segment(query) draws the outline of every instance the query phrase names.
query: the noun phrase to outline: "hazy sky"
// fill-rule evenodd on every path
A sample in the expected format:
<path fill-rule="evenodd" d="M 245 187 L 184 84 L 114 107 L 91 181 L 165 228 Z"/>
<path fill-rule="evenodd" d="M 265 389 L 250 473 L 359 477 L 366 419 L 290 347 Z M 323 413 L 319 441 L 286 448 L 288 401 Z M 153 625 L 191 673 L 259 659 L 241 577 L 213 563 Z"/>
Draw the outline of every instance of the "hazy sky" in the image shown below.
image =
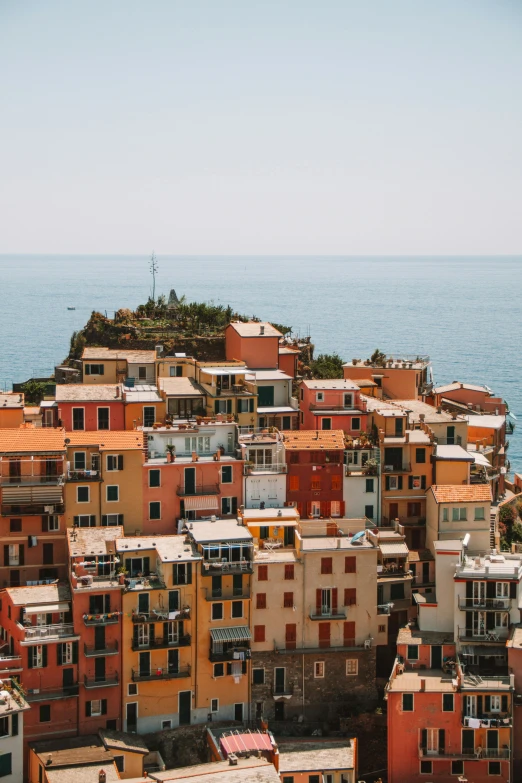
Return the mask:
<path fill-rule="evenodd" d="M 139 0 L 0 0 L 0 252 L 126 253 L 189 254 L 522 254 L 522 0 Z"/>

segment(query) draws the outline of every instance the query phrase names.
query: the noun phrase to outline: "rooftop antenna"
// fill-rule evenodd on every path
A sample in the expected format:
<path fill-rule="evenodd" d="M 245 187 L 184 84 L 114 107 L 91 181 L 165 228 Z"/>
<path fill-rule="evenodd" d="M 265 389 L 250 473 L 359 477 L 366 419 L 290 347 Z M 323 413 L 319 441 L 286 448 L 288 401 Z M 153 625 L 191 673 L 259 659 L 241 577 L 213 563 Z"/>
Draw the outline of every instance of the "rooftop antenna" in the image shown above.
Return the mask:
<path fill-rule="evenodd" d="M 155 280 L 156 274 L 158 270 L 158 263 L 153 250 L 151 257 L 149 268 L 153 279 L 152 298 L 155 302 Z"/>

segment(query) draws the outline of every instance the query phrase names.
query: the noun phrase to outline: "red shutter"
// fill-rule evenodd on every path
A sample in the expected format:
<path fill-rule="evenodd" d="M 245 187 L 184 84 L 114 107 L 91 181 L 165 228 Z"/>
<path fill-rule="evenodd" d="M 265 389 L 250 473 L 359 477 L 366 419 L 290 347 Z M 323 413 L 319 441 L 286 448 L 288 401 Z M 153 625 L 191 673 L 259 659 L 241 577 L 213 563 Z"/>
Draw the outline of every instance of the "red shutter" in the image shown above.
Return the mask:
<path fill-rule="evenodd" d="M 309 502 L 307 504 L 307 517 L 310 518 L 312 517 L 312 504 L 313 503 Z"/>
<path fill-rule="evenodd" d="M 338 609 L 338 589 L 333 587 L 332 592 L 332 609 L 334 614 L 336 614 Z"/>
<path fill-rule="evenodd" d="M 265 640 L 265 626 L 263 625 L 255 625 L 254 628 L 254 641 L 257 642 L 264 642 Z"/>
<path fill-rule="evenodd" d="M 296 638 L 297 634 L 296 629 L 296 624 L 287 624 L 285 627 L 285 648 L 289 650 L 296 650 Z"/>
<path fill-rule="evenodd" d="M 330 648 L 330 623 L 319 623 L 319 648 Z"/>
<path fill-rule="evenodd" d="M 324 517 L 330 517 L 331 515 L 331 505 L 330 501 L 321 501 L 320 507 L 321 511 L 321 515 Z"/>
<path fill-rule="evenodd" d="M 316 610 L 317 614 L 321 614 L 322 600 L 322 590 L 320 589 L 316 589 Z"/>
<path fill-rule="evenodd" d="M 356 573 L 356 558 L 353 556 L 349 556 L 345 557 L 345 573 Z"/>
<path fill-rule="evenodd" d="M 341 501 L 340 506 L 340 511 L 341 517 L 344 517 L 345 515 L 345 502 L 343 501 Z"/>
<path fill-rule="evenodd" d="M 345 588 L 344 593 L 344 605 L 349 606 L 356 605 L 356 588 Z"/>
<path fill-rule="evenodd" d="M 344 638 L 344 646 L 355 646 L 355 622 L 344 622 L 343 634 Z"/>

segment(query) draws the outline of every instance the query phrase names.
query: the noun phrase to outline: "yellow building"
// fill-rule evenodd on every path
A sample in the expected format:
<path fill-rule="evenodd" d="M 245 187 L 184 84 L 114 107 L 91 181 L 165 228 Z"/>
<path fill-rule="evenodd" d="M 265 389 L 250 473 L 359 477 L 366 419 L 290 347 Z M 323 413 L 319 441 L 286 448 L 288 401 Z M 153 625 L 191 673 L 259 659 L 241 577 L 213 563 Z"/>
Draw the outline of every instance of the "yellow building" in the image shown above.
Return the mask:
<path fill-rule="evenodd" d="M 156 363 L 157 367 L 157 378 L 182 377 L 195 378 L 195 373 L 196 359 L 189 357 L 182 353 L 177 353 L 172 356 L 158 358 Z"/>
<path fill-rule="evenodd" d="M 75 525 L 83 527 L 122 525 L 127 534 L 140 532 L 142 523 L 143 443 L 143 433 L 134 431 L 76 431 L 66 433 L 68 469 L 65 488 L 66 510 L 66 523 L 69 528 Z"/>
<path fill-rule="evenodd" d="M 198 563 L 200 558 L 193 545 L 182 536 L 158 536 L 154 537 L 130 537 L 117 540 L 116 547 L 125 575 L 126 589 L 123 596 L 122 660 L 123 720 L 126 731 L 148 733 L 195 722 L 196 695 L 200 680 L 196 659 L 195 621 L 193 613 L 197 613 Z"/>
<path fill-rule="evenodd" d="M 234 417 L 239 426 L 256 426 L 257 419 L 258 392 L 254 377 L 243 362 L 196 362 L 196 380 L 203 390 L 206 396 L 206 416 L 215 416 L 220 414 Z"/>
<path fill-rule="evenodd" d="M 85 348 L 82 355 L 82 379 L 84 383 L 94 384 L 98 383 L 107 384 L 120 383 L 129 378 L 138 384 L 154 384 L 156 380 L 156 360 L 157 356 L 155 350 L 132 350 L 110 349 L 106 347 L 89 346 Z"/>
<path fill-rule="evenodd" d="M 125 430 L 131 430 L 141 426 L 151 426 L 155 423 L 165 424 L 166 403 L 154 384 L 141 384 L 136 386 L 130 386 L 123 385 L 122 395 L 124 406 Z"/>

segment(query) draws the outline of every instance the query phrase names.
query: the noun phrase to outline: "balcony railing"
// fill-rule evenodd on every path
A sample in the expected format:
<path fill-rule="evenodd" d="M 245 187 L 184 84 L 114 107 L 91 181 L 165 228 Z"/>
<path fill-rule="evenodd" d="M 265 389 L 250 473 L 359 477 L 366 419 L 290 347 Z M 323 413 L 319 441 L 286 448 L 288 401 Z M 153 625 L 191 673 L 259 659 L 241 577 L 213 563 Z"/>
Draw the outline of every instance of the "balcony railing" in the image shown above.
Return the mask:
<path fill-rule="evenodd" d="M 511 599 L 506 597 L 500 598 L 464 598 L 459 596 L 458 601 L 458 605 L 460 610 L 484 610 L 509 611 L 511 607 Z"/>
<path fill-rule="evenodd" d="M 385 474 L 407 473 L 411 472 L 411 463 L 405 463 L 401 465 L 384 464 L 382 469 Z M 401 437 L 400 435 L 396 437 Z"/>
<path fill-rule="evenodd" d="M 173 637 L 158 637 L 150 638 L 146 641 L 137 641 L 133 640 L 132 645 L 132 651 L 142 651 L 147 650 L 175 648 L 190 646 L 191 642 L 191 634 L 184 634 Z"/>
<path fill-rule="evenodd" d="M 388 603 L 386 604 L 382 604 L 377 606 L 377 614 L 380 615 L 390 615 L 394 605 L 393 603 Z"/>
<path fill-rule="evenodd" d="M 253 573 L 253 562 L 249 560 L 241 560 L 239 561 L 213 561 L 203 562 L 203 575 L 215 575 L 228 574 Z"/>
<path fill-rule="evenodd" d="M 251 428 L 242 426 L 238 428 L 238 439 L 240 443 L 248 444 L 253 443 L 272 442 L 274 443 L 282 440 L 281 432 L 274 428 L 270 432 L 268 428 Z"/>
<path fill-rule="evenodd" d="M 285 683 L 283 686 L 275 685 L 272 689 L 272 695 L 275 699 L 285 697 L 289 697 L 293 695 L 293 685 Z"/>
<path fill-rule="evenodd" d="M 0 475 L 0 485 L 19 486 L 39 486 L 43 485 L 48 486 L 53 486 L 62 485 L 64 482 L 64 474 L 62 473 L 55 475 L 50 475 L 40 474 L 30 475 L 10 476 Z"/>
<path fill-rule="evenodd" d="M 314 606 L 310 607 L 309 614 L 311 620 L 344 620 L 347 616 L 347 610 L 343 607 L 334 608 L 330 607 L 318 607 Z"/>
<path fill-rule="evenodd" d="M 21 668 L 21 655 L 2 655 L 0 658 L 0 672 L 5 672 L 9 671 L 13 669 Z"/>
<path fill-rule="evenodd" d="M 98 648 L 84 644 L 84 652 L 86 657 L 91 657 L 108 656 L 117 654 L 119 650 L 118 645 L 118 641 L 115 641 L 104 644 L 106 645 L 102 648 Z"/>
<path fill-rule="evenodd" d="M 69 470 L 67 474 L 67 480 L 72 482 L 79 481 L 83 482 L 90 481 L 101 481 L 101 476 L 100 471 L 96 470 Z"/>
<path fill-rule="evenodd" d="M 8 503 L 1 504 L 0 516 L 42 516 L 48 514 L 62 515 L 65 511 L 64 503 L 43 503 L 41 499 L 35 498 L 33 502 L 24 504 Z M 53 510 L 51 511 L 47 510 L 50 506 Z"/>
<path fill-rule="evenodd" d="M 77 635 L 75 633 L 73 624 L 57 624 L 37 626 L 22 626 L 18 623 L 18 627 L 23 629 L 25 633 L 25 641 L 28 642 L 37 641 L 41 639 L 49 639 L 70 637 Z"/>
<path fill-rule="evenodd" d="M 178 496 L 187 496 L 210 495 L 214 495 L 219 494 L 220 488 L 218 484 L 201 484 L 189 487 L 185 486 L 181 486 L 177 488 L 176 492 Z"/>
<path fill-rule="evenodd" d="M 104 687 L 109 687 L 118 685 L 119 681 L 119 677 L 117 672 L 109 673 L 100 678 L 100 676 L 88 677 L 86 674 L 84 677 L 84 683 L 86 688 L 89 689 Z"/>
<path fill-rule="evenodd" d="M 457 445 L 462 446 L 462 438 L 460 435 L 456 435 L 452 437 L 434 437 L 435 442 L 439 445 Z"/>
<path fill-rule="evenodd" d="M 283 474 L 287 473 L 287 467 L 286 463 L 274 463 L 266 465 L 256 464 L 244 464 L 244 476 L 255 475 L 260 473 Z"/>
<path fill-rule="evenodd" d="M 477 760 L 481 759 L 510 760 L 510 748 L 500 748 L 494 749 L 478 747 L 474 749 L 463 748 L 461 752 L 457 751 L 449 752 L 442 748 L 431 750 L 419 745 L 419 756 L 425 759 L 434 758 L 463 759 L 468 759 L 473 758 Z"/>
<path fill-rule="evenodd" d="M 121 613 L 115 612 L 110 613 L 90 614 L 83 614 L 84 622 L 86 626 L 94 626 L 116 624 L 119 622 L 119 614 Z"/>
<path fill-rule="evenodd" d="M 231 644 L 229 648 L 223 649 L 223 645 L 213 646 L 211 644 L 209 651 L 209 660 L 212 662 L 218 662 L 239 661 L 234 656 L 239 650 L 249 655 L 250 645 L 245 641 L 235 644 Z"/>
<path fill-rule="evenodd" d="M 169 612 L 168 608 L 160 607 L 156 607 L 150 612 L 142 612 L 137 609 L 133 611 L 131 618 L 133 623 L 145 623 L 164 622 L 169 620 Z M 175 616 L 175 621 L 188 620 L 190 619 L 190 607 L 185 606 L 181 609 L 176 611 L 180 612 Z"/>
<path fill-rule="evenodd" d="M 243 588 L 231 589 L 206 589 L 206 601 L 216 601 L 249 599 L 251 596 L 250 587 L 241 587 Z"/>
<path fill-rule="evenodd" d="M 71 697 L 75 697 L 79 695 L 79 687 L 77 683 L 66 687 L 46 688 L 34 688 L 27 691 L 25 695 L 26 702 L 38 702 L 63 699 Z"/>
<path fill-rule="evenodd" d="M 319 403 L 309 403 L 309 411 L 329 411 L 348 414 L 348 415 L 352 415 L 356 413 L 367 413 L 367 404 L 361 402 L 356 405 L 334 405 L 330 404 L 326 401 Z"/>
<path fill-rule="evenodd" d="M 509 629 L 507 628 L 481 629 L 480 631 L 467 628 L 458 627 L 458 638 L 469 642 L 486 643 L 497 643 L 506 640 L 509 634 Z"/>
<path fill-rule="evenodd" d="M 168 680 L 172 679 L 190 677 L 191 671 L 191 665 L 184 666 L 173 669 L 160 667 L 146 671 L 138 669 L 132 669 L 132 680 L 135 682 L 161 680 Z"/>
<path fill-rule="evenodd" d="M 166 585 L 161 574 L 152 573 L 145 577 L 127 577 L 125 581 L 125 592 L 132 591 L 138 591 L 160 589 L 166 589 Z"/>
<path fill-rule="evenodd" d="M 485 722 L 485 728 L 510 728 L 514 722 L 511 714 L 503 712 L 489 713 L 482 713 L 474 715 L 466 715 L 465 712 L 462 716 L 462 723 L 463 727 L 469 727 L 469 719 L 477 719 Z"/>
<path fill-rule="evenodd" d="M 307 641 L 303 642 L 290 642 L 278 643 L 274 641 L 274 648 L 276 652 L 282 654 L 296 652 L 303 654 L 352 651 L 361 651 L 365 650 L 370 651 L 372 648 L 373 639 L 370 638 L 358 643 L 355 638 L 349 639 L 347 638 L 342 640 Z"/>

